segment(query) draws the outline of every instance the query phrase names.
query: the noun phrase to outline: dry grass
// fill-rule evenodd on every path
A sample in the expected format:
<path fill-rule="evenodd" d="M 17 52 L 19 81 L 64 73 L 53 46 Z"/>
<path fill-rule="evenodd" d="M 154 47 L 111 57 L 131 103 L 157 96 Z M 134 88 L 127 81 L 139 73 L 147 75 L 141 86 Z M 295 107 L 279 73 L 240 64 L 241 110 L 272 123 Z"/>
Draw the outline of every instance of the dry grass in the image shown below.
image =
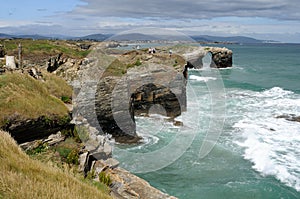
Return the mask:
<path fill-rule="evenodd" d="M 37 118 L 41 116 L 46 116 L 50 118 L 53 116 L 64 116 L 68 114 L 68 110 L 61 100 L 53 96 L 59 97 L 62 94 L 69 95 L 71 90 L 67 89 L 67 85 L 64 81 L 58 82 L 55 77 L 51 77 L 49 81 L 44 82 L 38 81 L 28 75 L 15 73 L 10 74 L 8 73 L 0 76 L 0 113 L 1 111 L 0 120 L 0 126 L 11 120 L 26 119 L 30 118 L 33 119 Z"/>
<path fill-rule="evenodd" d="M 1 131 L 0 132 L 0 198 L 9 198 L 22 199 L 37 198 L 78 199 L 82 198 L 93 199 L 93 198 L 102 199 L 110 198 L 109 194 L 94 187 L 81 181 L 67 173 L 62 172 L 60 169 L 52 167 L 30 158 L 20 149 L 8 133 Z"/>
<path fill-rule="evenodd" d="M 45 71 L 43 74 L 44 79 L 45 77 L 46 83 L 45 82 L 47 89 L 50 94 L 55 96 L 60 99 L 62 98 L 60 97 L 67 97 L 71 98 L 72 96 L 73 91 L 71 86 L 68 85 L 64 79 L 53 74 L 49 73 Z"/>

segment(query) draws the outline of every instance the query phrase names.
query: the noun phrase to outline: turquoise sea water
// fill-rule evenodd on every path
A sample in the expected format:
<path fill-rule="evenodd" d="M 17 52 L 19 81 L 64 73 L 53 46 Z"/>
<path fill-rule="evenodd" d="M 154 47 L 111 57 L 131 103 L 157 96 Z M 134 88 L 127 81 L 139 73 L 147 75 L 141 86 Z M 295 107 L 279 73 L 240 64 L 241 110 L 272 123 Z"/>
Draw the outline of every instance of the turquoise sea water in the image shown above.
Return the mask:
<path fill-rule="evenodd" d="M 156 115 L 146 118 L 136 118 L 137 129 L 145 138 L 145 143 L 125 150 L 141 153 L 149 153 L 160 149 L 174 141 L 178 132 L 183 138 L 189 136 L 181 132 L 193 132 L 195 137 L 191 145 L 185 149 L 183 155 L 165 167 L 154 171 L 138 174 L 152 185 L 170 194 L 182 199 L 196 199 L 200 198 L 211 199 L 232 199 L 236 198 L 247 199 L 300 198 L 300 123 L 289 121 L 276 117 L 282 115 L 295 115 L 300 116 L 300 45 L 294 44 L 262 44 L 258 45 L 226 45 L 234 54 L 234 66 L 230 69 L 219 70 L 220 76 L 215 75 L 204 70 L 189 71 L 189 80 L 187 89 L 188 101 L 188 110 L 179 118 L 184 124 L 182 129 L 174 126 L 163 118 Z M 225 121 L 222 132 L 216 144 L 211 152 L 203 158 L 199 158 L 199 151 L 211 121 L 216 115 L 212 113 L 213 106 L 218 106 L 218 104 L 213 104 L 212 99 L 214 90 L 212 86 L 214 81 L 221 81 L 225 88 Z M 158 162 L 171 156 L 173 150 L 169 150 L 160 157 L 153 158 L 152 162 Z M 127 157 L 122 160 L 122 155 L 116 154 L 125 168 L 134 161 Z M 147 161 L 140 161 L 139 166 L 146 167 Z M 138 165 L 130 165 L 131 168 Z"/>

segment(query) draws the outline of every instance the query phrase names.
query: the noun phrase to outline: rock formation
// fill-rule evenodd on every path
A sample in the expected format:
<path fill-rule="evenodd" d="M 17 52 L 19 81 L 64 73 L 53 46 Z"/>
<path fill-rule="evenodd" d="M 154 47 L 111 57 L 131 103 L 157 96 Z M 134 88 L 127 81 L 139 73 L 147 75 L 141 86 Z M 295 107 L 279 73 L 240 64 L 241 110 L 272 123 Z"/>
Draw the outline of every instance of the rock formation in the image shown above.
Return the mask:
<path fill-rule="evenodd" d="M 212 60 L 211 67 L 214 68 L 223 68 L 232 67 L 232 51 L 226 48 L 212 47 L 210 47 L 206 50 L 212 54 Z"/>
<path fill-rule="evenodd" d="M 82 62 L 78 71 L 79 80 L 75 86 L 75 90 L 78 90 L 74 101 L 76 105 L 74 113 L 84 116 L 88 120 L 91 125 L 97 127 L 102 134 L 110 133 L 119 142 L 137 142 L 139 138 L 136 133 L 134 116 L 142 114 L 157 113 L 171 117 L 175 117 L 181 114 L 186 108 L 186 82 L 188 68 L 199 68 L 203 67 L 203 57 L 210 51 L 212 55 L 212 59 L 216 60 L 218 67 L 232 66 L 232 52 L 224 48 L 212 48 L 194 47 L 186 49 L 174 49 L 172 56 L 169 56 L 168 49 L 158 48 L 156 54 L 148 54 L 146 50 L 121 51 L 109 49 L 105 49 L 105 44 L 94 49 L 94 52 Z M 217 67 L 213 64 L 212 67 Z"/>
<path fill-rule="evenodd" d="M 10 132 L 11 136 L 20 144 L 21 143 L 28 142 L 39 139 L 42 139 L 46 137 L 63 129 L 73 128 L 73 125 L 69 124 L 70 120 L 71 120 L 70 116 L 66 116 L 62 118 L 58 117 L 54 118 L 48 118 L 43 116 L 36 119 L 32 119 L 16 121 L 14 120 L 9 122 L 5 125 L 2 128 L 7 131 Z"/>
<path fill-rule="evenodd" d="M 211 54 L 211 63 L 210 67 L 215 68 L 223 68 L 232 67 L 232 51 L 226 48 L 214 47 L 196 47 L 188 49 L 188 52 L 183 54 L 183 55 L 187 61 L 187 64 L 185 68 L 192 68 L 199 69 L 203 67 L 203 61 L 202 59 L 206 56 L 207 52 Z"/>
<path fill-rule="evenodd" d="M 174 70 L 173 66 L 168 66 L 161 64 L 156 64 L 154 65 L 150 57 L 146 62 L 147 64 L 128 69 L 127 73 L 121 77 L 111 76 L 101 78 L 97 86 L 96 99 L 95 101 L 96 113 L 99 123 L 104 133 L 110 133 L 115 137 L 116 141 L 123 142 L 136 142 L 138 139 L 136 134 L 134 116 L 136 114 L 148 114 L 151 108 L 152 113 L 163 113 L 159 110 L 165 111 L 166 116 L 173 117 L 180 115 L 182 111 L 186 109 L 186 92 L 185 87 L 186 81 L 181 72 Z M 155 109 L 153 105 L 156 105 L 161 108 Z M 155 60 L 160 58 L 155 57 Z"/>

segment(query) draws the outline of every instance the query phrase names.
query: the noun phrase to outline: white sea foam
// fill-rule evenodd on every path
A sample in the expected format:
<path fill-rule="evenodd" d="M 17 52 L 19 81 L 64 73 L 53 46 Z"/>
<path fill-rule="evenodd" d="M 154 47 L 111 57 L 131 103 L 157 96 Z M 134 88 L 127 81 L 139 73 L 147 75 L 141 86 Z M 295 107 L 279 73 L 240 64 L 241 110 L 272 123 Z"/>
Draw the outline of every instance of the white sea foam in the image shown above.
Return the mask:
<path fill-rule="evenodd" d="M 264 176 L 270 175 L 275 177 L 282 182 L 289 186 L 294 188 L 299 192 L 300 190 L 300 123 L 287 120 L 283 118 L 276 118 L 276 116 L 284 114 L 291 114 L 300 115 L 300 96 L 291 92 L 278 87 L 273 88 L 262 92 L 247 91 L 247 93 L 237 91 L 234 95 L 230 95 L 232 100 L 235 99 L 239 107 L 241 107 L 240 114 L 244 116 L 237 122 L 233 126 L 237 134 L 237 139 L 236 144 L 244 148 L 243 157 L 253 163 L 253 168 Z"/>
<path fill-rule="evenodd" d="M 216 80 L 216 78 L 214 77 L 203 77 L 194 75 L 190 75 L 189 78 L 190 80 L 194 80 L 199 81 L 207 82 L 211 80 Z"/>

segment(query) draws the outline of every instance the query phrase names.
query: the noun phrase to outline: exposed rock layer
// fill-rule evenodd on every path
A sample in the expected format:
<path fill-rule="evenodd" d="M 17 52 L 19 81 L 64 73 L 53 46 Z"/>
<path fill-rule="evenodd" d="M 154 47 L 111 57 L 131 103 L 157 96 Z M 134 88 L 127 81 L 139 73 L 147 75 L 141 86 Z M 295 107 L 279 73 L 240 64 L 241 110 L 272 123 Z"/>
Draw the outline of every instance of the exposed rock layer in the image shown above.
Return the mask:
<path fill-rule="evenodd" d="M 11 136 L 19 143 L 29 142 L 35 140 L 44 138 L 63 129 L 72 128 L 73 128 L 73 125 L 69 124 L 70 120 L 71 120 L 70 116 L 60 117 L 54 117 L 48 118 L 43 116 L 36 119 L 31 119 L 19 121 L 11 121 L 4 126 L 3 125 L 3 129 L 9 132 L 10 132 Z"/>

